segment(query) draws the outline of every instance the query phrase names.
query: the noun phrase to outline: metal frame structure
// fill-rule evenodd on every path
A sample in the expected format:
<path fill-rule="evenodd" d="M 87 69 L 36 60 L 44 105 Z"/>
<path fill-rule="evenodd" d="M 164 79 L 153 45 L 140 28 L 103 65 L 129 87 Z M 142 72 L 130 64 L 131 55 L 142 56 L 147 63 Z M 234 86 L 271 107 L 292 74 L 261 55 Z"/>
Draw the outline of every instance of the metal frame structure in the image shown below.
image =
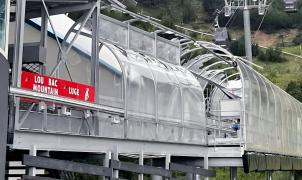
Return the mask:
<path fill-rule="evenodd" d="M 224 166 L 243 167 L 242 156 L 247 152 L 271 153 L 276 156 L 284 155 L 298 157 L 302 156 L 297 149 L 293 151 L 287 148 L 291 144 L 282 144 L 276 150 L 272 145 L 279 136 L 261 128 L 269 123 L 271 129 L 276 125 L 284 128 L 288 121 L 297 133 L 302 133 L 297 125 L 301 120 L 301 105 L 250 67 L 253 63 L 236 56 L 219 46 L 208 42 L 196 41 L 185 35 L 163 26 L 147 18 L 128 11 L 114 4 L 107 6 L 126 13 L 134 17 L 128 21 L 122 22 L 100 14 L 101 4 L 100 0 L 68 0 L 17 0 L 15 35 L 12 69 L 12 82 L 10 86 L 10 98 L 9 147 L 16 150 L 30 150 L 33 155 L 43 151 L 55 151 L 98 153 L 105 154 L 104 166 L 109 168 L 109 154 L 113 153 L 113 159 L 117 161 L 120 155 L 139 157 L 139 164 L 143 165 L 148 156 L 160 158 L 166 157 L 166 169 L 173 158 L 182 156 L 190 166 L 207 168 Z M 42 73 L 60 78 L 75 80 L 70 72 L 83 70 L 80 76 L 95 87 L 96 103 L 91 103 L 25 90 L 20 87 L 22 67 L 25 29 L 29 27 L 27 22 L 39 27 L 40 39 L 39 46 L 49 49 L 50 35 L 57 46 L 57 59 L 44 57 L 48 69 Z M 101 84 L 104 71 L 112 73 L 113 81 L 118 81 L 119 100 L 116 106 L 102 100 L 102 88 L 111 87 L 109 83 Z M 62 35 L 56 29 L 56 23 L 52 21 L 52 15 L 80 11 L 84 14 L 77 20 L 73 21 L 68 30 Z M 84 73 L 84 67 L 78 66 L 75 71 L 69 63 L 71 52 L 85 58 L 79 60 L 87 63 L 89 71 Z M 157 28 L 155 32 L 146 32 L 130 25 L 134 21 L 146 21 Z M 282 131 L 282 139 L 277 143 L 285 143 L 287 138 L 293 136 L 289 128 Z M 85 48 L 77 47 L 79 39 L 89 40 L 85 45 L 89 44 L 89 52 L 84 52 Z M 165 110 L 173 114 L 179 113 L 179 117 L 160 116 L 160 111 L 166 106 Z M 57 108 L 69 107 L 72 115 L 61 114 L 57 112 Z M 160 89 L 160 84 L 167 85 L 173 90 L 162 93 L 164 88 Z M 258 132 L 263 134 L 265 142 L 256 142 Z M 241 85 L 234 90 L 229 86 L 233 80 Z M 176 96 L 163 103 L 158 102 L 176 92 Z M 119 70 L 107 68 L 113 61 L 117 64 Z M 226 109 L 222 102 L 230 104 L 238 109 Z M 32 20 L 24 21 L 34 17 L 41 17 L 39 22 Z M 179 98 L 179 104 L 167 103 Z M 49 107 L 39 111 L 41 103 Z M 115 179 L 119 176 L 118 169 L 113 172 Z M 274 112 L 274 118 L 267 116 L 270 111 Z M 277 119 L 279 109 L 283 118 Z M 291 109 L 281 105 L 284 101 Z M 259 122 L 256 130 L 253 122 Z M 34 98 L 34 102 L 23 101 Z M 194 53 L 200 54 L 195 57 L 190 57 Z M 177 106 L 177 110 L 167 108 Z M 196 169 L 188 174 L 197 173 Z M 109 61 L 103 61 L 104 56 Z M 232 169 L 232 176 L 236 170 Z M 300 142 L 298 137 L 295 142 Z M 139 178 L 143 179 L 142 173 Z M 50 58 L 53 64 L 49 63 Z M 232 115 L 222 115 L 227 113 Z"/>
<path fill-rule="evenodd" d="M 258 14 L 260 15 L 264 15 L 266 12 L 267 7 L 268 9 L 268 4 L 267 6 L 268 1 L 266 0 L 252 0 L 254 1 L 246 0 L 235 1 L 233 0 L 225 0 L 225 16 L 228 17 L 232 15 L 234 9 L 239 10 L 237 9 L 242 9 L 243 11 L 244 26 L 245 44 L 245 50 L 247 59 L 251 62 L 252 60 L 252 43 L 251 36 L 250 17 L 250 9 L 258 9 Z"/>

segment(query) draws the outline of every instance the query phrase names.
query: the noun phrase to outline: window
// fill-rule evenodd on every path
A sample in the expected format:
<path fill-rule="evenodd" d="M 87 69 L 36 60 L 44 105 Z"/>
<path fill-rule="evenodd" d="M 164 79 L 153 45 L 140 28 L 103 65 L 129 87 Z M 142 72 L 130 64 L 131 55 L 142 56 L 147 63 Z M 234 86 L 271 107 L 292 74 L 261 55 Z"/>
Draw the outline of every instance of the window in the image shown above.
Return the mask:
<path fill-rule="evenodd" d="M 3 51 L 5 52 L 6 48 L 5 50 L 6 44 L 6 35 L 7 31 L 6 33 L 7 16 L 7 6 L 8 0 L 0 0 L 0 52 Z"/>

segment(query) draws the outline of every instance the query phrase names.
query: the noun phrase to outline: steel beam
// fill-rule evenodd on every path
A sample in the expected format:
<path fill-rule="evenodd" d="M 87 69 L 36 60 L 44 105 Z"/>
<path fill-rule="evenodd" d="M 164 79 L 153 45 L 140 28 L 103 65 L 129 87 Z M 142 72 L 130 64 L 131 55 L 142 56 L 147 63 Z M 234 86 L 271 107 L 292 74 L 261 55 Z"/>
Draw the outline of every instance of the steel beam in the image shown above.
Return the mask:
<path fill-rule="evenodd" d="M 151 166 L 143 165 L 138 165 L 133 163 L 116 161 L 117 160 L 111 160 L 111 166 L 114 170 L 115 169 L 137 173 L 151 175 L 157 175 L 165 177 L 172 177 L 172 173 L 168 170 L 161 168 Z"/>
<path fill-rule="evenodd" d="M 24 177 L 23 175 L 21 180 L 59 180 L 61 179 L 57 179 L 45 177 L 31 176 L 24 175 Z"/>
<path fill-rule="evenodd" d="M 90 1 L 88 0 L 44 0 L 45 2 L 50 3 L 87 3 Z M 28 2 L 41 2 L 41 0 L 25 0 Z"/>
<path fill-rule="evenodd" d="M 27 1 L 22 0 L 17 0 L 16 22 L 15 33 L 15 37 L 14 46 L 15 44 L 14 51 L 13 65 L 12 74 L 12 86 L 15 87 L 20 87 L 21 83 L 21 79 L 22 61 L 23 53 L 24 33 L 25 14 L 26 2 Z"/>
<path fill-rule="evenodd" d="M 241 147 L 219 147 L 219 148 L 179 143 L 168 143 L 149 141 L 144 141 L 125 139 L 120 139 L 100 137 L 82 136 L 74 135 L 70 135 L 55 133 L 44 133 L 32 131 L 22 131 L 14 131 L 15 136 L 14 141 L 11 147 L 14 149 L 30 149 L 29 144 L 32 144 L 34 138 L 35 145 L 41 150 L 60 151 L 90 152 L 98 153 L 102 152 L 105 153 L 108 149 L 112 149 L 118 144 L 120 154 L 139 154 L 139 149 L 143 150 L 145 154 L 160 155 L 165 156 L 167 151 L 175 156 L 203 157 L 206 152 L 208 152 L 209 158 L 214 157 L 225 157 L 225 165 L 228 165 L 227 159 L 238 158 L 242 158 L 242 151 Z"/>
<path fill-rule="evenodd" d="M 24 165 L 32 167 L 36 167 L 50 169 L 59 170 L 64 171 L 81 173 L 93 175 L 102 176 L 112 177 L 112 171 L 110 168 L 106 168 L 101 166 L 92 165 L 68 161 L 53 159 L 49 158 L 25 155 L 24 154 L 23 163 Z"/>
<path fill-rule="evenodd" d="M 40 41 L 40 46 L 43 46 L 41 47 L 47 48 L 48 31 L 48 18 L 46 12 L 46 11 L 43 7 L 41 10 L 41 29 L 40 36 L 41 34 Z"/>
<path fill-rule="evenodd" d="M 91 64 L 91 85 L 95 87 L 95 98 L 97 104 L 99 101 L 99 53 L 100 49 L 99 40 L 99 28 L 100 24 L 99 17 L 100 6 L 100 2 L 98 1 L 94 10 L 92 14 L 92 45 Z"/>
<path fill-rule="evenodd" d="M 177 171 L 184 172 L 190 174 L 194 174 L 192 175 L 196 174 L 206 177 L 214 177 L 216 176 L 216 172 L 211 170 L 201 169 L 203 168 L 197 168 L 193 166 L 184 165 L 175 163 L 170 163 L 170 170 L 173 171 Z"/>
<path fill-rule="evenodd" d="M 67 13 L 81 11 L 89 9 L 93 6 L 93 3 L 87 3 L 85 4 L 66 5 L 63 5 L 56 8 L 53 8 L 49 9 L 49 15 L 54 15 Z M 43 17 L 43 13 L 41 16 L 41 12 L 39 11 L 31 11 L 26 14 L 26 18 L 29 19 L 38 17 L 42 16 Z"/>
<path fill-rule="evenodd" d="M 124 110 L 117 108 L 110 107 L 96 104 L 88 103 L 90 102 L 85 102 L 63 97 L 50 95 L 42 93 L 36 92 L 31 91 L 18 88 L 10 87 L 10 95 L 14 95 L 18 97 L 25 97 L 33 99 L 47 101 L 51 102 L 58 103 L 75 107 L 92 110 L 103 112 L 105 112 L 121 116 L 123 116 L 124 112 Z"/>

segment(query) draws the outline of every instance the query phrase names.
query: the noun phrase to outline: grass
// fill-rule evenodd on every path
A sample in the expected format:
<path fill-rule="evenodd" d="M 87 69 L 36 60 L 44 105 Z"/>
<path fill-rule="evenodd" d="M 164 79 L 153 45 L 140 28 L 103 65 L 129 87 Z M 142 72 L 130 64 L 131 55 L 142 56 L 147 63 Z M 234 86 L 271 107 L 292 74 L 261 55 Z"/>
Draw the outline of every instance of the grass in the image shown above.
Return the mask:
<path fill-rule="evenodd" d="M 254 59 L 254 63 L 255 63 L 263 67 L 265 69 L 261 70 L 259 68 L 259 72 L 261 73 L 270 80 L 277 85 L 283 89 L 286 89 L 287 86 L 290 81 L 297 80 L 302 80 L 302 59 L 297 58 L 290 56 L 286 56 L 287 61 L 280 63 L 264 62 L 257 60 L 259 59 Z"/>
<path fill-rule="evenodd" d="M 294 54 L 299 55 L 301 55 L 302 53 L 302 46 L 300 50 L 300 48 L 299 44 L 298 46 L 291 46 L 283 48 L 282 49 L 283 51 Z"/>
<path fill-rule="evenodd" d="M 240 180 L 266 180 L 266 176 L 265 172 L 254 172 L 247 174 L 244 173 L 242 168 L 238 168 L 237 179 Z M 230 174 L 228 173 L 230 172 L 229 168 L 215 168 L 217 175 L 215 178 L 210 178 L 210 180 L 222 180 L 229 179 Z M 290 179 L 290 172 L 282 171 L 284 172 L 278 171 L 277 172 L 273 172 L 272 177 L 275 180 L 285 180 Z"/>

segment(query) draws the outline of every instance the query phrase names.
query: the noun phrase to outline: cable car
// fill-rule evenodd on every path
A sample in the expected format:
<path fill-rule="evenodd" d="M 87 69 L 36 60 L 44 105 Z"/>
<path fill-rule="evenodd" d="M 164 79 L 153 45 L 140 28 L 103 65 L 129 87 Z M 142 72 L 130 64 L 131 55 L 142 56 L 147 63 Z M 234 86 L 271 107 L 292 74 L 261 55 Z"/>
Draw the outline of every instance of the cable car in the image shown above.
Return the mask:
<path fill-rule="evenodd" d="M 226 27 L 217 27 L 219 28 L 215 28 L 214 36 L 214 40 L 215 44 L 219 45 L 223 47 L 226 47 L 228 44 L 228 39 L 229 41 L 228 34 Z"/>
<path fill-rule="evenodd" d="M 288 13 L 292 13 L 297 12 L 297 0 L 284 0 L 284 11 Z"/>
<path fill-rule="evenodd" d="M 229 39 L 228 32 L 226 27 L 221 27 L 219 26 L 218 17 L 220 15 L 217 15 L 217 17 L 215 19 L 216 22 L 214 26 L 215 30 L 214 31 L 214 43 L 221 46 L 225 48 L 228 48 L 229 43 Z"/>

